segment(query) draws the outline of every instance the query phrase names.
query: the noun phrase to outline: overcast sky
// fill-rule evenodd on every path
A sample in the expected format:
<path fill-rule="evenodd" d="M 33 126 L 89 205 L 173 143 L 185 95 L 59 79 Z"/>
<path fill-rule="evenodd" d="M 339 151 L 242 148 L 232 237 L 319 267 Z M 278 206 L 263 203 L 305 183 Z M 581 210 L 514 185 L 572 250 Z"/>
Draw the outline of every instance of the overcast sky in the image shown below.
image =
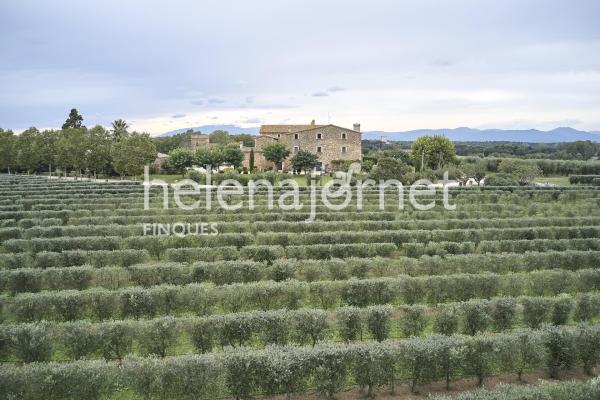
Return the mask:
<path fill-rule="evenodd" d="M 424 128 L 480 127 L 549 129 L 560 126 L 600 131 L 600 1 L 563 0 L 357 1 L 258 1 L 112 1 L 18 1 L 0 0 L 0 127 L 14 129 L 60 127 L 71 107 L 79 108 L 87 125 L 108 125 L 116 118 L 125 118 L 134 128 L 156 134 L 173 129 L 208 124 L 234 124 L 245 127 L 268 123 L 307 123 L 312 119 L 347 126 L 360 121 L 364 130 L 404 130 Z"/>

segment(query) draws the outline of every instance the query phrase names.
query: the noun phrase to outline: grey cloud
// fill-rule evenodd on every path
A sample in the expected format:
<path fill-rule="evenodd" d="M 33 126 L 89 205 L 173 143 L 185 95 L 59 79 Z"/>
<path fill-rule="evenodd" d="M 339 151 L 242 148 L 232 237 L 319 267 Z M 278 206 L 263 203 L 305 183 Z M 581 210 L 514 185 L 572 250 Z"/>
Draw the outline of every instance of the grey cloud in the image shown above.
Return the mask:
<path fill-rule="evenodd" d="M 326 92 L 316 92 L 311 95 L 314 97 L 325 97 L 330 95 Z"/>
<path fill-rule="evenodd" d="M 242 123 L 251 124 L 257 124 L 262 122 L 263 121 L 259 118 L 247 118 L 243 119 L 236 122 Z"/>
<path fill-rule="evenodd" d="M 209 100 L 208 98 L 208 103 L 211 104 L 221 104 L 225 102 L 224 100 L 217 98 L 210 98 Z"/>
<path fill-rule="evenodd" d="M 176 119 L 183 118 L 187 115 L 185 114 L 176 114 L 174 115 L 173 115 L 170 117 Z"/>
<path fill-rule="evenodd" d="M 254 101 L 255 96 L 250 96 L 246 97 L 245 101 L 247 102 L 245 103 L 253 103 Z"/>
<path fill-rule="evenodd" d="M 433 62 L 433 65 L 440 67 L 448 67 L 453 65 L 454 64 L 450 61 L 445 59 L 438 59 Z"/>
<path fill-rule="evenodd" d="M 203 105 L 204 103 L 204 101 L 202 100 L 194 100 L 190 102 L 191 104 L 196 105 Z"/>
<path fill-rule="evenodd" d="M 345 88 L 337 86 L 333 86 L 328 89 L 329 92 L 335 92 L 344 91 L 345 89 Z"/>

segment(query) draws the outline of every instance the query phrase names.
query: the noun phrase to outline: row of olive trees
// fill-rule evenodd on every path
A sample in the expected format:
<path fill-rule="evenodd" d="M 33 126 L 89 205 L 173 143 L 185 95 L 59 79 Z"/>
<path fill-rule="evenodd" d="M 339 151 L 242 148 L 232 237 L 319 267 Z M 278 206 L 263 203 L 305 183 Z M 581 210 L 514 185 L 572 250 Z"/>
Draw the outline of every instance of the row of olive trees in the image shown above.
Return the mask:
<path fill-rule="evenodd" d="M 597 325 L 582 325 L 577 327 L 551 327 L 538 331 L 525 329 L 494 335 L 485 334 L 473 336 L 434 336 L 404 340 L 346 345 L 323 343 L 313 347 L 272 346 L 262 350 L 232 349 L 219 354 L 191 355 L 163 358 L 126 357 L 121 364 L 101 361 L 79 361 L 71 363 L 34 363 L 21 366 L 7 366 L 0 370 L 0 386 L 10 398 L 35 399 L 99 398 L 110 397 L 118 391 L 129 390 L 142 398 L 175 399 L 206 399 L 230 396 L 241 399 L 251 398 L 257 395 L 304 394 L 310 389 L 316 389 L 321 395 L 331 398 L 352 383 L 366 390 L 367 396 L 372 397 L 379 386 L 388 386 L 393 393 L 398 382 L 407 383 L 413 392 L 420 386 L 436 381 L 445 381 L 448 390 L 454 380 L 473 376 L 481 386 L 485 378 L 495 373 L 513 373 L 520 379 L 523 373 L 544 368 L 552 378 L 559 377 L 559 373 L 581 366 L 589 375 L 600 358 L 598 343 L 600 332 Z M 580 400 L 596 398 L 600 395 L 597 384 L 571 383 L 557 391 L 555 386 L 543 385 L 538 388 L 524 388 L 519 391 L 533 394 L 531 398 L 552 398 L 558 400 Z M 486 397 L 479 392 L 476 399 L 498 398 L 493 395 Z M 502 395 L 507 399 L 520 399 L 524 397 Z"/>
<path fill-rule="evenodd" d="M 360 280 L 303 282 L 295 280 L 240 283 L 221 286 L 194 283 L 182 286 L 162 285 L 147 288 L 129 287 L 112 290 L 101 288 L 18 294 L 14 297 L 5 299 L 4 317 L 9 319 L 23 321 L 49 320 L 70 321 L 85 318 L 100 320 L 111 318 L 145 318 L 163 314 L 172 315 L 187 313 L 206 315 L 217 309 L 232 312 L 285 308 L 296 309 L 304 306 L 328 309 L 342 305 L 364 307 L 375 304 L 436 304 L 480 298 L 488 299 L 498 296 L 518 296 L 523 295 L 544 296 L 598 290 L 600 272 L 594 269 L 584 269 L 576 271 L 547 270 L 499 275 L 491 273 L 412 277 L 406 276 L 364 279 Z"/>
<path fill-rule="evenodd" d="M 136 261 L 145 261 L 149 254 L 144 251 L 125 250 L 117 252 L 92 252 L 84 254 L 86 265 L 72 266 L 52 263 L 48 253 L 42 253 L 47 263 L 34 264 L 32 260 L 19 259 L 10 264 L 5 256 L 0 257 L 0 291 L 12 294 L 45 290 L 86 289 L 93 286 L 115 289 L 123 287 L 136 286 L 150 287 L 164 283 L 178 285 L 207 282 L 221 285 L 271 280 L 279 282 L 289 279 L 312 282 L 316 281 L 358 279 L 393 276 L 405 273 L 413 276 L 426 275 L 446 275 L 460 273 L 479 273 L 487 271 L 501 273 L 547 269 L 561 269 L 576 270 L 594 268 L 600 255 L 599 251 L 558 251 L 530 253 L 498 253 L 449 256 L 443 258 L 436 256 L 424 256 L 418 259 L 402 257 L 392 259 L 384 258 L 355 258 L 320 260 L 277 259 L 270 263 L 246 260 L 204 262 L 189 264 L 170 262 L 149 263 L 130 265 Z M 69 257 L 68 261 L 74 262 L 76 257 Z M 66 253 L 51 253 L 62 255 Z"/>
<path fill-rule="evenodd" d="M 106 358 L 120 358 L 126 353 L 131 353 L 133 338 L 139 343 L 143 353 L 164 357 L 182 345 L 182 338 L 190 338 L 197 351 L 203 353 L 213 351 L 217 345 L 234 347 L 292 343 L 313 345 L 322 340 L 342 340 L 346 342 L 371 339 L 381 342 L 399 334 L 403 337 L 422 336 L 429 326 L 434 333 L 446 335 L 461 333 L 473 336 L 486 331 L 503 332 L 521 324 L 533 329 L 539 329 L 543 324 L 564 325 L 571 321 L 587 323 L 600 314 L 600 298 L 594 293 L 583 293 L 573 297 L 565 294 L 555 297 L 502 297 L 491 300 L 477 299 L 435 307 L 420 305 L 400 306 L 380 305 L 363 308 L 347 306 L 332 312 L 314 309 L 259 311 L 234 313 L 204 317 L 188 317 L 178 318 L 167 316 L 149 320 L 127 320 L 93 323 L 87 320 L 63 323 L 32 323 L 7 325 L 0 328 L 0 337 L 14 356 L 25 362 L 50 360 L 54 351 L 66 354 L 71 359 L 89 358 L 101 354 Z M 113 351 L 113 343 L 102 336 L 116 331 L 123 336 L 118 342 L 128 341 L 128 345 L 120 351 Z M 119 324 L 122 329 L 112 329 Z"/>

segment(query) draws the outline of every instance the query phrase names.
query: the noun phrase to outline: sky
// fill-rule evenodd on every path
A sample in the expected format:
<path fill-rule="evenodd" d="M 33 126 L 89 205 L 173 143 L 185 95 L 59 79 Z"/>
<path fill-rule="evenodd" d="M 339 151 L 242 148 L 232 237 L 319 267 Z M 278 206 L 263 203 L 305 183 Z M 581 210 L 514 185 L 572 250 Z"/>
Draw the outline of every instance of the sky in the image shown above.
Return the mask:
<path fill-rule="evenodd" d="M 87 126 L 106 125 L 118 118 L 124 118 L 135 130 L 158 134 L 175 129 L 211 124 L 232 124 L 244 127 L 283 123 L 329 122 L 348 127 L 360 122 L 363 130 L 401 131 L 414 129 L 462 127 L 516 129 L 550 129 L 561 126 L 600 132 L 600 0 L 471 0 L 357 1 L 347 0 L 161 1 L 145 0 L 64 1 L 0 0 L 0 127 L 19 131 L 34 125 L 39 128 L 60 128 L 71 108 L 79 109 Z"/>

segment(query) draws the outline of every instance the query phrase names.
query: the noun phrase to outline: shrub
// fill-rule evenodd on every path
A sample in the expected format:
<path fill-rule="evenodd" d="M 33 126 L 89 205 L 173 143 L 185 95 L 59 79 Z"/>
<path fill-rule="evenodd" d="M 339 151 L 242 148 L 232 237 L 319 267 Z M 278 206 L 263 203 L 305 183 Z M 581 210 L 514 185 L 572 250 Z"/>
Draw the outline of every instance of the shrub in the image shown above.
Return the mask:
<path fill-rule="evenodd" d="M 511 328 L 513 324 L 516 312 L 516 301 L 511 298 L 500 298 L 494 299 L 491 303 L 491 308 L 490 310 L 492 319 L 494 323 L 495 328 L 499 331 L 503 331 Z"/>
<path fill-rule="evenodd" d="M 545 298 L 535 297 L 524 297 L 520 299 L 520 302 L 523 307 L 523 318 L 525 323 L 531 328 L 535 329 L 539 328 L 542 323 L 547 319 L 547 315 L 551 307 L 551 303 L 549 299 Z"/>
<path fill-rule="evenodd" d="M 458 319 L 457 311 L 454 306 L 450 306 L 442 305 L 435 313 L 433 330 L 437 333 L 444 335 L 451 335 L 455 333 L 458 329 L 459 317 Z"/>
<path fill-rule="evenodd" d="M 554 325 L 561 325 L 566 324 L 569 318 L 571 312 L 573 308 L 573 301 L 570 295 L 563 294 L 554 299 L 552 307 L 551 316 L 551 320 Z"/>
<path fill-rule="evenodd" d="M 388 305 L 382 305 L 376 306 L 369 307 L 366 311 L 367 326 L 370 332 L 376 340 L 380 342 L 388 338 L 391 324 L 390 319 L 392 311 L 392 307 Z"/>
<path fill-rule="evenodd" d="M 52 338 L 50 334 L 49 325 L 44 322 L 38 323 L 24 324 L 11 326 L 9 329 L 9 336 L 11 344 L 18 359 L 24 362 L 47 361 L 50 359 L 52 352 Z"/>
<path fill-rule="evenodd" d="M 428 307 L 421 305 L 415 305 L 411 306 L 405 306 L 401 307 L 402 315 L 400 323 L 400 327 L 402 332 L 404 336 L 408 337 L 413 336 L 420 336 L 425 328 L 427 324 L 426 313 Z"/>
<path fill-rule="evenodd" d="M 213 321 L 205 318 L 199 318 L 192 321 L 189 330 L 191 340 L 198 352 L 203 353 L 207 353 L 212 350 L 215 333 L 217 329 Z"/>
<path fill-rule="evenodd" d="M 359 337 L 362 341 L 362 311 L 360 308 L 349 306 L 351 307 L 342 307 L 337 310 L 336 317 L 339 327 L 339 332 L 342 339 L 347 342 L 355 340 Z"/>
<path fill-rule="evenodd" d="M 464 333 L 472 336 L 487 329 L 491 319 L 488 312 L 489 304 L 487 300 L 471 300 L 462 304 L 461 305 L 461 312 L 464 318 L 463 322 L 464 324 L 463 329 Z"/>
<path fill-rule="evenodd" d="M 102 350 L 103 356 L 106 360 L 114 360 L 112 359 L 122 360 L 125 355 L 131 352 L 133 337 L 133 333 L 130 324 L 125 321 L 114 321 L 103 323 L 99 333 L 100 346 Z"/>
<path fill-rule="evenodd" d="M 319 339 L 323 339 L 326 330 L 328 326 L 326 312 L 320 310 L 316 310 L 302 309 L 304 310 L 299 310 L 294 313 L 295 331 L 298 338 L 301 342 L 311 342 L 314 347 Z"/>
<path fill-rule="evenodd" d="M 576 359 L 576 346 L 573 334 L 567 330 L 561 327 L 548 327 L 545 331 L 544 342 L 547 352 L 547 365 L 550 377 L 557 380 L 560 371 L 572 368 L 574 366 Z"/>
<path fill-rule="evenodd" d="M 575 341 L 577 349 L 578 357 L 582 361 L 584 371 L 588 376 L 592 376 L 594 366 L 597 365 L 600 360 L 600 348 L 598 344 L 600 340 L 600 331 L 597 326 L 591 326 L 587 324 L 582 324 L 577 327 Z"/>
<path fill-rule="evenodd" d="M 177 339 L 177 329 L 176 320 L 172 317 L 169 316 L 146 322 L 141 328 L 141 336 L 140 341 L 147 353 L 157 355 L 161 357 L 165 357 L 169 348 L 175 344 Z"/>
<path fill-rule="evenodd" d="M 80 359 L 88 356 L 98 349 L 100 342 L 100 334 L 98 330 L 98 326 L 87 321 L 78 321 L 64 325 L 62 332 L 62 336 L 61 338 L 64 344 L 67 355 L 72 359 Z"/>

